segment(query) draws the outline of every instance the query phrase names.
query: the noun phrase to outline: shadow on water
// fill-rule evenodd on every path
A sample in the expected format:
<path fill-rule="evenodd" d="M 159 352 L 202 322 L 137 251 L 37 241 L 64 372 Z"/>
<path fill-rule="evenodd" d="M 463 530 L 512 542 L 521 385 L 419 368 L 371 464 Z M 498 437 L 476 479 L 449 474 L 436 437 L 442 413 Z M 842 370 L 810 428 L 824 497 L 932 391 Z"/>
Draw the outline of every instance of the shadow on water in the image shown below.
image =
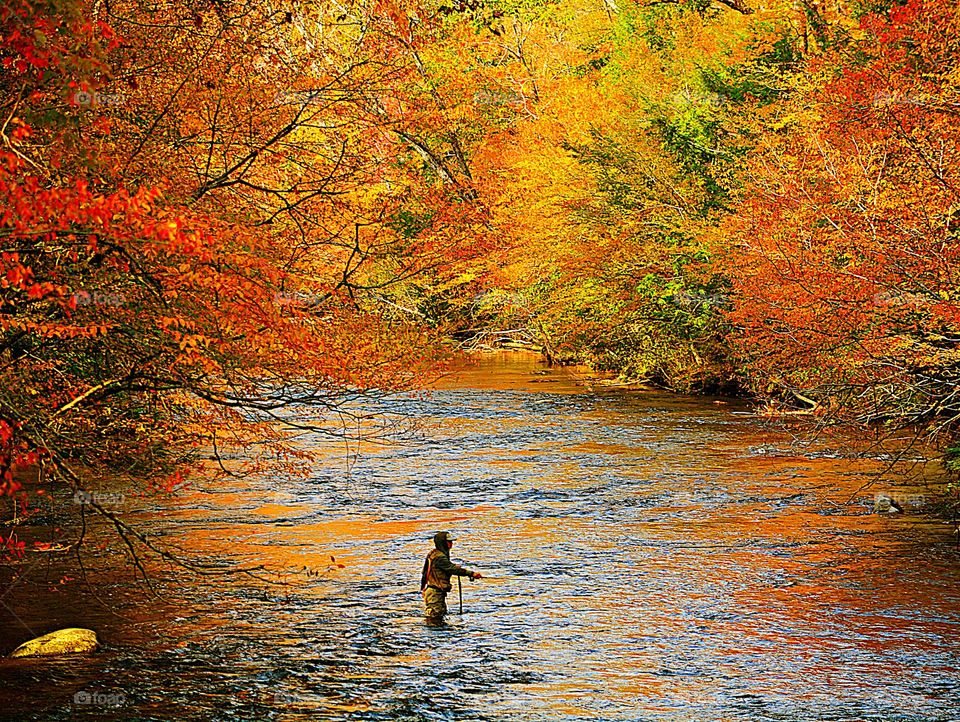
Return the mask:
<path fill-rule="evenodd" d="M 383 408 L 418 417 L 424 433 L 420 443 L 366 448 L 346 474 L 342 449 L 333 445 L 311 479 L 281 484 L 267 478 L 192 489 L 174 501 L 125 510 L 144 528 L 201 557 L 324 571 L 286 586 L 157 578 L 167 601 L 145 598 L 131 582 L 118 547 L 91 554 L 87 563 L 100 595 L 124 620 L 93 602 L 76 581 L 61 583 L 65 561 L 45 562 L 4 592 L 4 652 L 30 636 L 64 626 L 94 626 L 106 647 L 92 658 L 0 663 L 0 715 L 9 719 L 384 720 L 955 720 L 960 702 L 957 643 L 960 626 L 960 567 L 946 531 L 912 518 L 889 519 L 870 514 L 864 499 L 846 503 L 878 462 L 848 458 L 822 445 L 797 448 L 788 437 L 727 406 L 644 391 L 588 391 L 564 373 L 515 356 L 493 358 L 438 387 L 430 396 L 394 400 Z M 457 529 L 454 557 L 484 571 L 490 579 L 464 583 L 464 615 L 452 614 L 444 627 L 429 627 L 420 616 L 419 567 L 434 530 Z"/>

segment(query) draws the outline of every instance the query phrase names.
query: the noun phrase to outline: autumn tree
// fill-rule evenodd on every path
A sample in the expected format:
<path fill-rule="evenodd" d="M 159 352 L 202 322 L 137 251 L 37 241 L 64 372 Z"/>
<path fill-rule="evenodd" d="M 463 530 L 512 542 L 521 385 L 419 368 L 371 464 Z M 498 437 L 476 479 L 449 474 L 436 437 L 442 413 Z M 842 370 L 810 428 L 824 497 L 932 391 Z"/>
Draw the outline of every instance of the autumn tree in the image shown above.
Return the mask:
<path fill-rule="evenodd" d="M 47 482 L 80 489 L 109 467 L 141 488 L 158 473 L 169 475 L 162 488 L 178 485 L 183 464 L 231 444 L 247 451 L 250 440 L 274 442 L 268 456 L 296 462 L 303 452 L 285 441 L 285 427 L 342 435 L 344 420 L 361 424 L 356 398 L 412 386 L 442 354 L 436 334 L 396 313 L 385 291 L 459 256 L 478 212 L 424 177 L 416 166 L 395 163 L 398 149 L 407 147 L 396 119 L 376 112 L 416 69 L 386 54 L 382 36 L 368 31 L 373 18 L 335 14 L 328 7 L 285 7 L 253 2 L 200 8 L 174 5 L 145 9 L 134 3 L 6 6 L 3 17 L 4 87 L 0 234 L 3 238 L 2 421 L 4 493 L 20 496 L 14 468 L 39 464 Z M 149 543 L 115 514 L 94 504 L 129 541 Z M 413 207 L 420 220 L 409 227 Z"/>
<path fill-rule="evenodd" d="M 949 442 L 956 433 L 959 409 L 956 399 L 960 322 L 958 300 L 958 179 L 957 66 L 960 53 L 956 7 L 948 2 L 912 0 L 863 15 L 854 33 L 808 66 L 811 74 L 807 87 L 778 112 L 751 163 L 738 205 L 726 228 L 737 241 L 732 268 L 736 292 L 737 345 L 759 390 L 792 398 L 796 406 L 815 409 L 829 419 L 925 428 L 929 437 Z"/>
<path fill-rule="evenodd" d="M 511 98 L 513 114 L 502 112 L 479 150 L 480 178 L 496 179 L 497 186 L 485 196 L 493 209 L 494 225 L 510 249 L 497 258 L 500 268 L 480 267 L 488 288 L 467 309 L 471 324 L 522 330 L 556 359 L 577 359 L 684 390 L 732 387 L 739 376 L 728 360 L 726 309 L 730 284 L 716 260 L 724 251 L 707 231 L 727 212 L 741 159 L 753 145 L 757 124 L 750 119 L 757 105 L 774 102 L 786 90 L 780 81 L 797 63 L 787 22 L 774 12 L 761 17 L 740 7 L 657 3 L 601 4 L 497 4 L 497 24 L 481 27 L 487 38 L 462 65 L 487 68 L 485 97 Z"/>

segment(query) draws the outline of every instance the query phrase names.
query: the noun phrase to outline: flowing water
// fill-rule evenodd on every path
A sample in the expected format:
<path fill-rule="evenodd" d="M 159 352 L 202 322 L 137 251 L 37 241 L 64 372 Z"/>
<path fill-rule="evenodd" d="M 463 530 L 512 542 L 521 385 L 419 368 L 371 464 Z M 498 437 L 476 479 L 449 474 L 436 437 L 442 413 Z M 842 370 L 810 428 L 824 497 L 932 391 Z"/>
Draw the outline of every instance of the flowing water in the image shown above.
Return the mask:
<path fill-rule="evenodd" d="M 419 419 L 420 439 L 402 444 L 369 445 L 354 459 L 339 444 L 311 441 L 326 458 L 309 480 L 245 479 L 207 487 L 198 482 L 174 501 L 127 501 L 124 510 L 138 525 L 196 557 L 308 569 L 289 586 L 266 586 L 257 582 L 156 578 L 164 599 L 145 597 L 123 567 L 119 544 L 87 554 L 88 571 L 106 608 L 84 592 L 66 560 L 49 554 L 2 596 L 3 652 L 35 634 L 70 625 L 97 628 L 106 646 L 92 658 L 0 663 L 0 713 L 10 719 L 412 720 L 960 720 L 960 558 L 948 527 L 911 514 L 890 518 L 869 513 L 874 492 L 889 481 L 858 491 L 883 460 L 859 458 L 837 443 L 800 444 L 734 405 L 651 392 L 585 388 L 562 370 L 543 371 L 535 360 L 521 356 L 492 356 L 427 395 L 393 401 L 389 408 Z M 463 584 L 463 615 L 453 592 L 447 627 L 425 626 L 418 589 L 421 561 L 438 528 L 457 532 L 452 557 L 490 577 Z"/>

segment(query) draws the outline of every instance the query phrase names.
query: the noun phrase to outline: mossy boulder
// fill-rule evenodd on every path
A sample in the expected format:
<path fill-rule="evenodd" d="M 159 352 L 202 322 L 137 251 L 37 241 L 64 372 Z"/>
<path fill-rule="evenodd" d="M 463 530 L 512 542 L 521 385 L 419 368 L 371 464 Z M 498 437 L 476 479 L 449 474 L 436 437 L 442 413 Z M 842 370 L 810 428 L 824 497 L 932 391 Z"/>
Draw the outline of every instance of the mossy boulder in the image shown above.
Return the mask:
<path fill-rule="evenodd" d="M 94 651 L 100 646 L 96 633 L 92 630 L 80 628 L 65 628 L 39 637 L 26 642 L 15 649 L 9 656 L 13 658 L 63 655 L 67 654 L 88 653 Z"/>

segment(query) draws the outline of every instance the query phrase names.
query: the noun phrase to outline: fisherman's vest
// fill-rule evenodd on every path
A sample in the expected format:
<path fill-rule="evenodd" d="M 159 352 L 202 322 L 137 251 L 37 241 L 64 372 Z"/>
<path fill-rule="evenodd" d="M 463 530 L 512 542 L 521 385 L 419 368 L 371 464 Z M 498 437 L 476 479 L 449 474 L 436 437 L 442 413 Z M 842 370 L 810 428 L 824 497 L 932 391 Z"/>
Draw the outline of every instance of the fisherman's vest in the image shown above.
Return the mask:
<path fill-rule="evenodd" d="M 436 587 L 446 592 L 450 591 L 452 588 L 449 575 L 445 574 L 436 568 L 435 561 L 439 556 L 446 556 L 439 550 L 435 549 L 428 554 L 426 559 L 425 574 L 425 580 L 426 586 L 431 586 Z"/>

